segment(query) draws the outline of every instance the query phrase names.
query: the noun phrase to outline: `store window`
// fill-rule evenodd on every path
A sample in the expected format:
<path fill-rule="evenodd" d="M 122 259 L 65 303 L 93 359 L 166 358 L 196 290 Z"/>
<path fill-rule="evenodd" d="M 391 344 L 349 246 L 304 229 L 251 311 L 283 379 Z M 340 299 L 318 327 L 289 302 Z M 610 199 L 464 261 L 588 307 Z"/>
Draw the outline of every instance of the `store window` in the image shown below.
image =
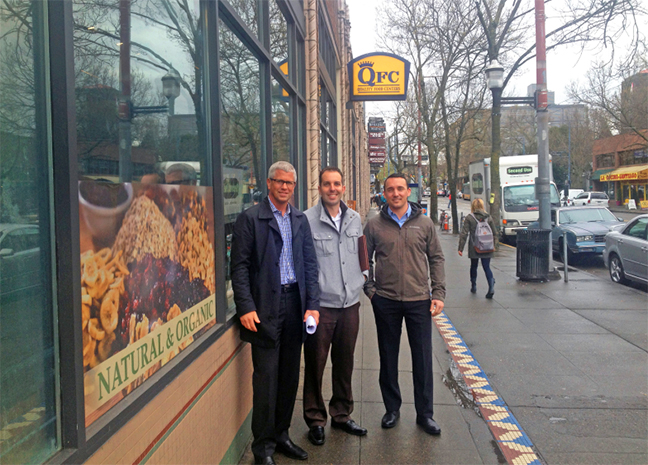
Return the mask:
<path fill-rule="evenodd" d="M 321 158 L 322 168 L 329 166 L 337 166 L 337 144 L 336 140 L 337 126 L 337 118 L 336 109 L 333 97 L 326 86 L 324 81 L 320 81 L 320 119 L 321 141 Z"/>
<path fill-rule="evenodd" d="M 270 50 L 272 58 L 280 65 L 287 63 L 288 57 L 288 26 L 285 18 L 278 5 L 276 0 L 266 0 L 269 1 L 270 16 L 269 20 L 270 28 Z M 283 72 L 287 75 L 287 65 Z"/>
<path fill-rule="evenodd" d="M 597 160 L 597 165 L 596 165 L 598 169 L 605 168 L 610 168 L 615 166 L 615 158 L 614 154 L 606 154 L 602 155 L 598 155 L 596 158 Z"/>
<path fill-rule="evenodd" d="M 85 414 L 86 427 L 95 423 L 124 398 L 151 385 L 146 381 L 171 362 L 216 323 L 215 290 L 213 194 L 209 153 L 206 147 L 208 129 L 205 122 L 203 32 L 199 0 L 164 4 L 164 8 L 152 2 L 101 3 L 73 2 L 77 129 L 79 168 L 79 216 L 83 351 Z"/>
<path fill-rule="evenodd" d="M 0 3 L 0 103 L 0 229 L 0 463 L 42 463 L 59 449 L 59 414 L 56 401 L 58 381 L 56 362 L 58 342 L 56 337 L 53 292 L 50 194 L 51 178 L 51 142 L 49 138 L 49 114 L 47 36 L 46 2 L 18 0 Z"/>
<path fill-rule="evenodd" d="M 481 174 L 477 173 L 473 175 L 471 181 L 471 188 L 473 192 L 477 195 L 481 195 L 484 191 L 483 186 L 483 177 Z"/>
<path fill-rule="evenodd" d="M 272 82 L 272 123 L 273 145 L 273 162 L 280 161 L 285 161 L 292 162 L 291 158 L 290 141 L 290 99 L 287 92 L 281 86 L 273 77 Z"/>
<path fill-rule="evenodd" d="M 265 164 L 262 159 L 261 131 L 260 68 L 258 60 L 222 21 L 219 25 L 220 59 L 220 75 L 222 155 L 224 184 L 224 222 L 227 257 L 226 288 L 229 314 L 234 313 L 234 303 L 230 272 L 230 250 L 234 223 L 241 212 L 261 200 L 265 178 Z"/>

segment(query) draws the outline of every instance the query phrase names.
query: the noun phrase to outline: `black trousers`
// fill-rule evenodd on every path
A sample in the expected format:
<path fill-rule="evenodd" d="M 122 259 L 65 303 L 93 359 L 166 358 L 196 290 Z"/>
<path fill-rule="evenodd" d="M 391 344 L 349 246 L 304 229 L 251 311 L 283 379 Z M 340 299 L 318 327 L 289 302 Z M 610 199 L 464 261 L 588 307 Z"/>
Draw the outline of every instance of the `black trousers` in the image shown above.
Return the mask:
<path fill-rule="evenodd" d="M 396 301 L 385 298 L 375 294 L 372 299 L 372 304 L 376 322 L 380 360 L 380 369 L 379 382 L 385 406 L 388 412 L 398 411 L 403 403 L 398 381 L 398 361 L 403 317 L 405 320 L 411 352 L 415 403 L 415 409 L 419 418 L 433 418 L 433 412 L 432 319 L 430 311 L 431 300 L 408 302 Z"/>
<path fill-rule="evenodd" d="M 359 312 L 360 302 L 350 307 L 344 308 L 320 307 L 320 320 L 315 334 L 309 335 L 304 346 L 305 371 L 303 396 L 304 410 L 304 418 L 309 428 L 315 426 L 325 426 L 327 422 L 327 412 L 322 393 L 323 375 L 330 348 L 332 364 L 332 395 L 329 405 L 329 413 L 335 422 L 345 422 L 349 420 L 354 406 L 352 391 L 352 376 L 354 365 L 354 353 L 359 327 Z"/>
<path fill-rule="evenodd" d="M 266 348 L 252 345 L 253 375 L 253 401 L 252 430 L 254 438 L 251 449 L 254 455 L 258 457 L 273 456 L 277 442 L 289 439 L 288 432 L 291 422 L 299 381 L 303 327 L 299 290 L 296 291 L 282 294 L 280 307 L 276 317 L 276 324 L 279 330 L 279 338 L 277 346 L 273 348 Z"/>

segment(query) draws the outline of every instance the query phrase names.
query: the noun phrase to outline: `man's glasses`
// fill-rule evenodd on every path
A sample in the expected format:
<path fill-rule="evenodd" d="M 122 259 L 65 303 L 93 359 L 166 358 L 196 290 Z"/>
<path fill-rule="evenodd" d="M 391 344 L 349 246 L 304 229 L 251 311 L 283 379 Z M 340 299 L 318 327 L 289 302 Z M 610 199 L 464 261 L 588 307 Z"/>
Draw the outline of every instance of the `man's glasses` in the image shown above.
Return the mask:
<path fill-rule="evenodd" d="M 296 184 L 296 182 L 292 181 L 287 181 L 278 179 L 270 178 L 270 180 L 277 184 L 281 187 L 286 186 L 291 188 L 295 186 Z"/>

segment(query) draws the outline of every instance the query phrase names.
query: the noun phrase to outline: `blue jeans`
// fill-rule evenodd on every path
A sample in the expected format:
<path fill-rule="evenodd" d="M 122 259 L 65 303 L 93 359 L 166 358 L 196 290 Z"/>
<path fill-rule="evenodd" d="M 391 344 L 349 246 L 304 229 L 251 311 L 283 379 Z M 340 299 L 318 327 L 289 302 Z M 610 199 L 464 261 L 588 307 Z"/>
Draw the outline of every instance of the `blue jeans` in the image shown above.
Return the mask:
<path fill-rule="evenodd" d="M 476 281 L 477 277 L 477 273 L 478 263 L 481 259 L 483 269 L 485 273 L 487 279 L 489 283 L 493 279 L 493 275 L 490 266 L 490 258 L 477 258 L 475 259 L 471 259 L 471 263 L 470 274 L 471 282 Z"/>

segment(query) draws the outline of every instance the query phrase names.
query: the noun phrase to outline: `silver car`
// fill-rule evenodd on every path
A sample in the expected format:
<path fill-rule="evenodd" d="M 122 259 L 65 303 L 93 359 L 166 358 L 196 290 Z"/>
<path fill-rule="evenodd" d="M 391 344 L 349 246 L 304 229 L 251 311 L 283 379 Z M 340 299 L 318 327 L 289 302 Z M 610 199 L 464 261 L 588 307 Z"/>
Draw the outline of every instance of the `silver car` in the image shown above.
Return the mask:
<path fill-rule="evenodd" d="M 603 256 L 605 263 L 608 268 L 612 282 L 623 283 L 629 280 L 648 283 L 648 214 L 638 216 L 631 221 L 622 229 L 608 233 L 606 237 L 606 245 Z"/>

